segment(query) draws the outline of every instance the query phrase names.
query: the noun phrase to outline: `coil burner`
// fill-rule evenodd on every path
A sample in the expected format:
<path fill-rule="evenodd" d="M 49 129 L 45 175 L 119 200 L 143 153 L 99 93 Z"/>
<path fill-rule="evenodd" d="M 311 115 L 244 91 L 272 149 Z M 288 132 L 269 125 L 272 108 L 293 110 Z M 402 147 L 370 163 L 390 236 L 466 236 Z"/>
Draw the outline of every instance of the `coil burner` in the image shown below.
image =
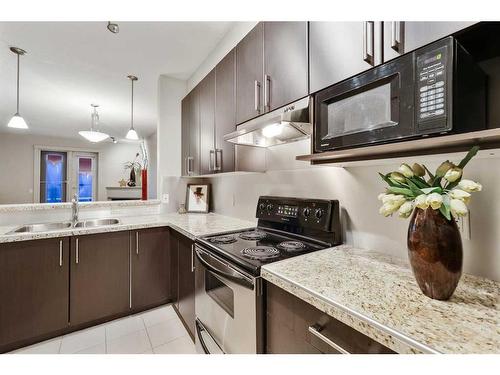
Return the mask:
<path fill-rule="evenodd" d="M 263 239 L 268 235 L 264 232 L 255 230 L 254 231 L 250 231 L 241 233 L 239 236 L 241 239 L 248 240 L 259 240 Z"/>
<path fill-rule="evenodd" d="M 241 253 L 244 256 L 250 259 L 259 260 L 259 261 L 272 259 L 280 256 L 280 251 L 274 247 L 268 246 L 255 246 L 253 247 L 249 247 L 242 250 Z"/>
<path fill-rule="evenodd" d="M 219 236 L 207 239 L 212 243 L 217 244 L 228 244 L 236 242 L 238 240 L 234 237 L 236 236 L 228 235 L 224 235 L 226 236 Z"/>
<path fill-rule="evenodd" d="M 297 241 L 285 241 L 278 244 L 277 247 L 280 249 L 291 252 L 305 250 L 306 246 L 303 242 Z"/>

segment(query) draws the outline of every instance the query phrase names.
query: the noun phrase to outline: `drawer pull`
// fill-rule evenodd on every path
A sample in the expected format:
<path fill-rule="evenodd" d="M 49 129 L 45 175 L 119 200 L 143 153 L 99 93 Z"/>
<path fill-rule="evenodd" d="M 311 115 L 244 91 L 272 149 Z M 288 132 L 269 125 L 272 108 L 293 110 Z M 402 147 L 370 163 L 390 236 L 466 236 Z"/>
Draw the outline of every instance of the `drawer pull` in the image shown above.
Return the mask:
<path fill-rule="evenodd" d="M 322 328 L 319 324 L 315 324 L 313 325 L 308 327 L 308 331 L 312 334 L 331 347 L 336 350 L 343 354 L 351 354 L 351 353 L 341 346 L 334 342 L 332 340 L 325 336 L 321 333 Z"/>

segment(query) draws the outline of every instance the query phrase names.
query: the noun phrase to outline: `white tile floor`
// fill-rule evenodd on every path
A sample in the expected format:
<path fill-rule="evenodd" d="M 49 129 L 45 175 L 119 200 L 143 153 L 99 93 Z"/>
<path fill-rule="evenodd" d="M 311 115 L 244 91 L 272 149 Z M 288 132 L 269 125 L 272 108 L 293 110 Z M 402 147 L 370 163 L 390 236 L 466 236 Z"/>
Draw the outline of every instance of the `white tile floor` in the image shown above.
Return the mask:
<path fill-rule="evenodd" d="M 157 354 L 196 354 L 195 347 L 191 339 L 172 307 L 168 305 L 131 316 L 72 333 L 23 348 L 17 350 L 11 353 L 20 354 Z"/>

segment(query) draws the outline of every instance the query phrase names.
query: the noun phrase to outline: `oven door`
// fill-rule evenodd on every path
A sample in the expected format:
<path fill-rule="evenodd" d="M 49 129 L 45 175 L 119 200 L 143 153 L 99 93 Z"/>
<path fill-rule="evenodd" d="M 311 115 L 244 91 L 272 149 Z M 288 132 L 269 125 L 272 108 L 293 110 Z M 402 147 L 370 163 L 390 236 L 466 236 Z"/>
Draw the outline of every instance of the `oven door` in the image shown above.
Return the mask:
<path fill-rule="evenodd" d="M 257 284 L 255 279 L 232 266 L 230 263 L 195 244 L 196 264 L 195 278 L 196 282 L 195 307 L 196 317 L 196 346 L 199 353 L 213 354 L 218 353 L 258 353 L 257 320 Z"/>
<path fill-rule="evenodd" d="M 315 151 L 320 152 L 337 149 L 386 142 L 415 135 L 414 116 L 414 62 L 413 54 L 408 54 L 323 90 L 315 95 L 315 116 L 314 133 Z"/>

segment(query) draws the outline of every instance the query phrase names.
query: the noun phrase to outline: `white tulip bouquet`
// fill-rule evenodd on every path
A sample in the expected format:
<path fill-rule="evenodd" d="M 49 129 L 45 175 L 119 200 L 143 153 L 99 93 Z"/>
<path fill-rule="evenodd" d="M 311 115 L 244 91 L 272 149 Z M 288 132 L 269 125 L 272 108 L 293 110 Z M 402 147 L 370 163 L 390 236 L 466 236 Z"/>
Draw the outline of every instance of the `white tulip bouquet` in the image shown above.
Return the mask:
<path fill-rule="evenodd" d="M 415 163 L 412 167 L 405 163 L 401 164 L 398 170 L 385 175 L 380 173 L 381 178 L 389 185 L 384 193 L 380 194 L 378 198 L 383 204 L 379 211 L 383 215 L 387 217 L 398 211 L 399 216 L 403 218 L 409 217 L 415 208 L 426 209 L 430 207 L 434 210 L 439 210 L 448 221 L 452 216 L 456 218 L 467 215 L 468 211 L 467 205 L 470 201 L 471 193 L 481 191 L 483 186 L 479 183 L 462 178 L 464 168 L 479 150 L 479 146 L 474 146 L 460 163 L 456 165 L 447 160 L 438 167 L 433 175 L 426 166 Z"/>

